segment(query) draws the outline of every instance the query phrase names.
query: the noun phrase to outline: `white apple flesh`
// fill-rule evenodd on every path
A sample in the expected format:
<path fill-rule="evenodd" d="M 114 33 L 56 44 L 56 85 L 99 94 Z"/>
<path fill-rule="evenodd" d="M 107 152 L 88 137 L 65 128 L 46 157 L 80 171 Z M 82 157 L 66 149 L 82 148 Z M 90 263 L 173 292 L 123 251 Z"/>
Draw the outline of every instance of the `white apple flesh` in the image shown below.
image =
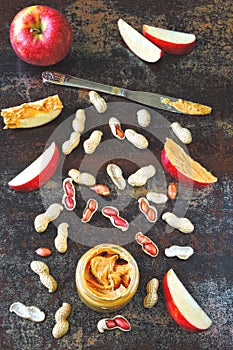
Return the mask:
<path fill-rule="evenodd" d="M 53 65 L 63 59 L 67 55 L 71 48 L 73 38 L 73 34 L 71 26 L 67 19 L 63 14 L 56 10 L 47 6 L 34 5 L 25 8 L 18 12 L 11 22 L 10 29 L 10 41 L 13 49 L 19 58 L 30 64 L 40 66 L 46 66 Z"/>
<path fill-rule="evenodd" d="M 169 313 L 174 320 L 183 328 L 189 331 L 194 332 L 202 331 L 206 330 L 211 326 L 212 322 L 211 320 L 198 304 L 187 290 L 183 284 L 171 268 L 165 275 L 163 281 L 163 292 L 166 306 Z"/>
<path fill-rule="evenodd" d="M 149 40 L 155 44 L 165 52 L 172 54 L 178 55 L 182 55 L 190 53 L 194 49 L 196 42 L 196 37 L 194 34 L 176 31 L 155 27 L 147 25 L 142 25 L 142 31 L 143 35 Z"/>
<path fill-rule="evenodd" d="M 15 177 L 9 182 L 8 181 L 8 186 L 13 189 L 17 191 L 26 192 L 38 189 L 42 186 L 52 177 L 56 170 L 58 165 L 60 156 L 58 146 L 53 141 L 50 146 L 32 163 Z"/>
<path fill-rule="evenodd" d="M 123 20 L 119 18 L 118 23 L 118 25 L 119 31 L 122 37 L 122 38 L 131 51 L 142 60 L 152 63 L 156 62 L 161 58 L 163 54 L 162 50 L 155 45 L 144 37 L 144 36 Z"/>

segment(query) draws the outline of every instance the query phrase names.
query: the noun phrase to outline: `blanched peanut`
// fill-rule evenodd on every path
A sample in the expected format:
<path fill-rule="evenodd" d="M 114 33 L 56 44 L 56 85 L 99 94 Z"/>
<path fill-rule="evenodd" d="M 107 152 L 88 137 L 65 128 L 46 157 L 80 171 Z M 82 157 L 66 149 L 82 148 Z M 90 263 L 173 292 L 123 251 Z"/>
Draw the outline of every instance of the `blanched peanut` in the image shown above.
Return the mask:
<path fill-rule="evenodd" d="M 112 164 L 108 164 L 107 168 L 107 172 L 113 182 L 118 188 L 118 189 L 123 190 L 126 186 L 126 182 L 122 175 L 122 171 L 120 167 L 118 165 L 111 163 Z"/>
<path fill-rule="evenodd" d="M 129 142 L 133 144 L 136 147 L 140 149 L 146 149 L 148 147 L 149 143 L 145 136 L 142 136 L 144 135 L 138 133 L 132 129 L 126 129 L 125 132 L 125 136 Z"/>
<path fill-rule="evenodd" d="M 84 131 L 85 127 L 86 118 L 85 111 L 84 109 L 78 109 L 76 112 L 75 117 L 72 122 L 72 126 L 74 130 L 75 131 L 80 133 L 80 134 Z"/>
<path fill-rule="evenodd" d="M 174 133 L 178 138 L 179 140 L 185 144 L 190 144 L 192 141 L 192 136 L 190 130 L 186 128 L 184 128 L 177 122 L 175 122 L 170 125 Z"/>
<path fill-rule="evenodd" d="M 137 118 L 138 124 L 142 127 L 148 127 L 150 125 L 151 119 L 150 113 L 145 109 L 142 109 L 137 112 Z"/>
<path fill-rule="evenodd" d="M 91 134 L 89 138 L 85 140 L 83 144 L 84 150 L 86 154 L 90 154 L 94 153 L 94 152 L 98 146 L 100 144 L 101 140 L 103 134 L 102 131 L 98 130 L 94 130 Z"/>
<path fill-rule="evenodd" d="M 74 149 L 79 145 L 80 139 L 80 132 L 76 131 L 75 131 L 71 133 L 70 136 L 69 140 L 65 141 L 62 145 L 62 150 L 63 154 L 67 155 L 71 153 L 73 149 Z"/>
<path fill-rule="evenodd" d="M 90 101 L 94 106 L 96 109 L 98 113 L 104 113 L 107 109 L 107 104 L 105 100 L 95 91 L 90 91 L 89 93 L 89 97 Z"/>
<path fill-rule="evenodd" d="M 94 176 L 92 174 L 84 172 L 82 174 L 79 170 L 75 169 L 70 169 L 68 173 L 68 174 L 72 179 L 75 183 L 82 185 L 90 186 L 94 186 L 96 182 L 96 180 Z"/>
<path fill-rule="evenodd" d="M 144 299 L 143 304 L 145 308 L 151 308 L 157 303 L 158 299 L 158 293 L 157 293 L 159 285 L 159 280 L 156 278 L 152 278 L 147 284 L 146 288 L 147 294 L 145 298 Z"/>
<path fill-rule="evenodd" d="M 153 165 L 150 165 L 143 167 L 138 170 L 134 173 L 130 175 L 128 179 L 128 183 L 132 186 L 141 186 L 145 185 L 149 178 L 153 177 L 155 175 L 156 171 L 155 167 Z"/>
<path fill-rule="evenodd" d="M 60 253 L 64 253 L 67 251 L 67 247 L 68 229 L 69 225 L 66 223 L 60 223 L 57 230 L 57 235 L 54 241 L 55 247 Z"/>
<path fill-rule="evenodd" d="M 41 283 L 47 288 L 50 293 L 56 291 L 57 287 L 57 283 L 55 279 L 50 275 L 48 266 L 43 262 L 39 261 L 32 261 L 30 266 L 33 272 L 34 272 L 39 275 Z"/>
<path fill-rule="evenodd" d="M 115 117 L 111 117 L 109 120 L 109 124 L 112 134 L 117 138 L 123 140 L 125 138 L 125 134 L 122 129 L 121 126 L 121 124 L 119 120 Z"/>
<path fill-rule="evenodd" d="M 51 204 L 45 212 L 41 214 L 37 215 L 34 221 L 34 226 L 36 231 L 39 232 L 44 232 L 47 228 L 49 223 L 57 218 L 59 218 L 58 217 L 63 209 L 63 206 L 57 203 L 53 203 L 55 204 Z"/>
<path fill-rule="evenodd" d="M 54 338 L 58 339 L 60 338 L 68 332 L 69 327 L 69 323 L 67 320 L 71 312 L 72 308 L 70 304 L 68 303 L 62 303 L 62 306 L 56 311 L 55 315 L 55 319 L 56 323 L 52 331 L 52 334 Z"/>
<path fill-rule="evenodd" d="M 162 219 L 168 223 L 169 225 L 170 226 L 184 233 L 189 233 L 193 232 L 194 228 L 194 226 L 189 219 L 185 218 L 181 218 L 170 212 L 167 212 L 162 215 Z"/>
<path fill-rule="evenodd" d="M 147 200 L 151 201 L 157 204 L 161 204 L 166 203 L 168 199 L 167 195 L 161 193 L 153 192 L 148 192 L 146 196 Z"/>

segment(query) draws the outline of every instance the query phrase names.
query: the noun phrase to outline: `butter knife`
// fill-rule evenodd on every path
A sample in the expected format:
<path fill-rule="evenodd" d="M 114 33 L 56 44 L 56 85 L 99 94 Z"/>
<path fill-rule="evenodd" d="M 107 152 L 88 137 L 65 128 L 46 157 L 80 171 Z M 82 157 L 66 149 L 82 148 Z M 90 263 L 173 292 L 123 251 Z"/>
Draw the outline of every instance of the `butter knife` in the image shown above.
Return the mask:
<path fill-rule="evenodd" d="M 207 115 L 211 113 L 212 108 L 208 106 L 193 102 L 173 97 L 162 95 L 155 93 L 140 91 L 136 91 L 130 90 L 123 88 L 114 86 L 106 85 L 99 83 L 82 79 L 69 75 L 58 72 L 52 71 L 44 71 L 42 74 L 42 79 L 44 83 L 50 83 L 60 85 L 97 91 L 113 95 L 120 96 L 138 103 L 159 109 L 165 110 L 171 112 L 192 115 Z"/>

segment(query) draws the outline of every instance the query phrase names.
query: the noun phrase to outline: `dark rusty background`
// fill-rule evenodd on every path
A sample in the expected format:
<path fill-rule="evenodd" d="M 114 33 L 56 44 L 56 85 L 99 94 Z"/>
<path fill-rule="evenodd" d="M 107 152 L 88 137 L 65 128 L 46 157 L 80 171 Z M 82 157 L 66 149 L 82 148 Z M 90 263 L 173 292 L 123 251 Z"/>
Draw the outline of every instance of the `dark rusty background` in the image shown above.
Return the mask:
<path fill-rule="evenodd" d="M 8 189 L 7 182 L 41 154 L 49 137 L 59 124 L 79 108 L 89 107 L 87 91 L 43 85 L 40 74 L 45 69 L 28 65 L 17 58 L 12 50 L 9 40 L 9 26 L 15 14 L 24 7 L 38 2 L 0 0 L 0 109 L 39 99 L 58 93 L 65 107 L 59 118 L 44 126 L 29 130 L 4 130 L 1 120 L 1 248 L 1 316 L 0 348 L 6 350 L 19 349 L 23 350 L 116 349 L 216 349 L 227 350 L 232 348 L 232 233 L 233 227 L 232 168 L 232 36 L 233 8 L 231 0 L 165 1 L 122 1 L 110 0 L 64 1 L 58 0 L 40 1 L 40 4 L 50 5 L 64 13 L 72 24 L 74 40 L 70 54 L 53 68 L 87 79 L 129 88 L 163 93 L 203 103 L 213 107 L 212 115 L 204 117 L 196 117 L 177 115 L 163 111 L 159 112 L 171 122 L 178 121 L 192 131 L 193 143 L 188 146 L 190 154 L 218 177 L 219 181 L 212 187 L 194 190 L 187 215 L 195 225 L 195 231 L 190 235 L 186 236 L 177 231 L 166 235 L 161 218 L 148 234 L 157 243 L 161 251 L 156 260 L 146 256 L 134 241 L 125 247 L 136 257 L 141 273 L 141 281 L 135 298 L 120 312 L 130 320 L 132 327 L 130 332 L 111 331 L 100 334 L 96 327 L 98 320 L 109 315 L 102 315 L 88 309 L 79 299 L 76 292 L 74 277 L 75 268 L 78 260 L 88 247 L 69 240 L 67 254 L 61 255 L 55 251 L 47 260 L 52 274 L 58 279 L 59 287 L 55 293 L 49 295 L 30 269 L 30 261 L 37 259 L 34 250 L 41 245 L 53 247 L 53 240 L 56 235 L 56 228 L 52 224 L 44 235 L 37 234 L 33 227 L 34 217 L 44 209 L 39 190 L 28 193 L 18 193 Z M 142 305 L 147 280 L 155 276 L 161 281 L 165 273 L 172 266 L 186 286 L 214 322 L 208 331 L 199 334 L 189 333 L 181 329 L 170 317 L 166 310 L 160 284 L 158 304 L 152 310 L 145 310 Z M 118 32 L 117 20 L 121 17 L 140 30 L 143 23 L 196 33 L 197 44 L 193 52 L 185 56 L 166 55 L 157 63 L 149 64 L 140 60 L 126 48 Z M 46 311 L 46 320 L 41 325 L 24 320 L 9 312 L 9 306 L 18 300 L 28 305 L 36 305 Z M 69 321 L 70 325 L 69 333 L 59 340 L 53 339 L 51 333 L 54 322 L 54 314 L 63 301 L 70 302 L 73 308 Z M 171 244 L 190 244 L 196 252 L 188 261 L 166 258 L 162 251 Z M 121 100 L 111 96 L 104 96 L 108 102 Z M 173 180 L 166 174 L 167 182 Z M 76 151 L 77 160 L 81 155 Z"/>

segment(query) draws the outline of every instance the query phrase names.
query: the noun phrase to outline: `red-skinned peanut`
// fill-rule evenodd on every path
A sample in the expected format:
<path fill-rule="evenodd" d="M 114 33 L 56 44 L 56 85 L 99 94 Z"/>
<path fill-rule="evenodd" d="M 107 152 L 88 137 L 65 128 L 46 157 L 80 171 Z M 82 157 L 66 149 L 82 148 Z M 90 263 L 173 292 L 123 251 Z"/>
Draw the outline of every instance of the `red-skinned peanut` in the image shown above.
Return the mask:
<path fill-rule="evenodd" d="M 140 232 L 139 232 L 135 235 L 135 239 L 137 243 L 141 245 L 142 249 L 146 254 L 152 256 L 150 257 L 155 257 L 159 254 L 159 250 L 156 244 L 148 237 L 144 235 Z"/>

